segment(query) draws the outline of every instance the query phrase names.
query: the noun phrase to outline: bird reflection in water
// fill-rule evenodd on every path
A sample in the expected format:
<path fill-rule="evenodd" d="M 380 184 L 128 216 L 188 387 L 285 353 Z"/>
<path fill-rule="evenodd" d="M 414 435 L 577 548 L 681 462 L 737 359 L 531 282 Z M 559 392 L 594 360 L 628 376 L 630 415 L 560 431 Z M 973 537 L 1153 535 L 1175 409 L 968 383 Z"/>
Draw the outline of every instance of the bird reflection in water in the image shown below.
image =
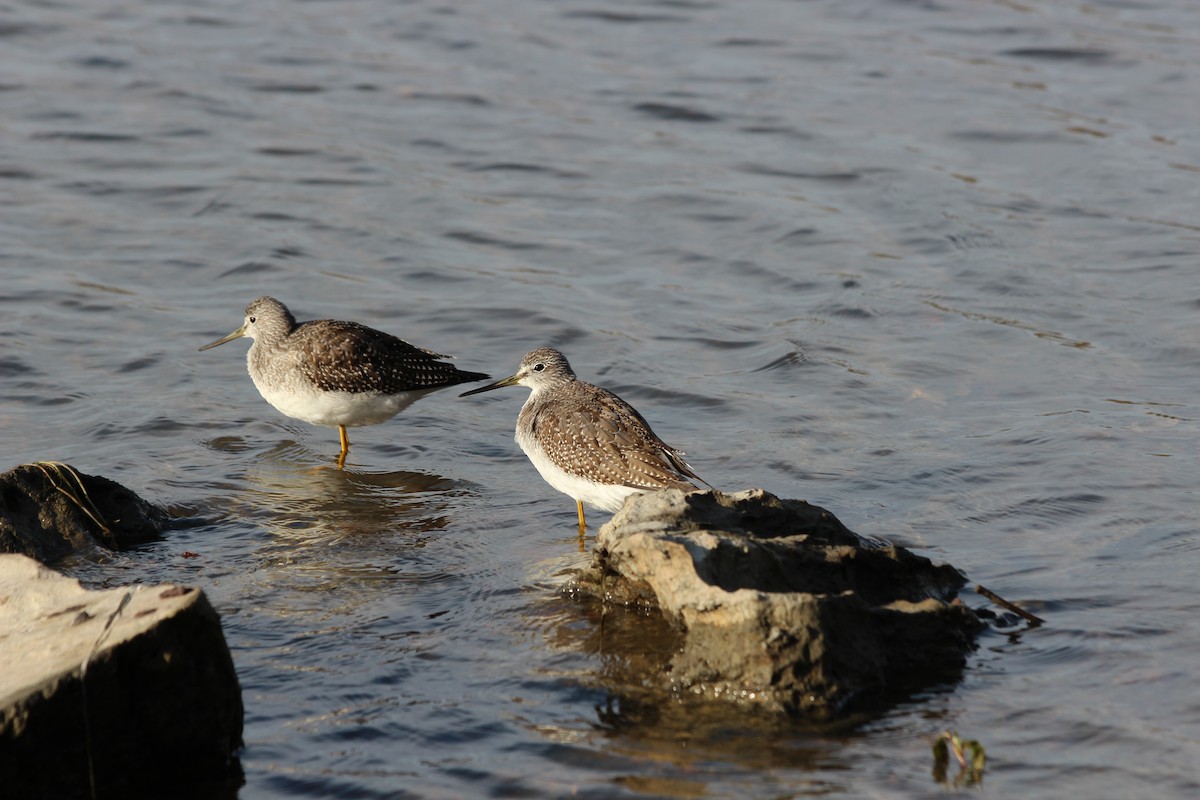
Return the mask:
<path fill-rule="evenodd" d="M 466 484 L 433 473 L 408 471 L 364 472 L 320 466 L 314 468 L 309 450 L 293 441 L 283 441 L 253 461 L 245 474 L 245 501 L 256 507 L 252 513 L 260 518 L 273 538 L 273 549 L 292 550 L 319 548 L 326 554 L 344 546 L 357 552 L 346 555 L 347 563 L 362 563 L 362 548 L 394 556 L 397 545 L 420 547 L 430 534 L 448 526 L 446 496 L 464 491 Z M 290 557 L 284 552 L 273 552 L 274 556 Z M 302 557 L 308 561 L 313 555 L 310 551 Z"/>

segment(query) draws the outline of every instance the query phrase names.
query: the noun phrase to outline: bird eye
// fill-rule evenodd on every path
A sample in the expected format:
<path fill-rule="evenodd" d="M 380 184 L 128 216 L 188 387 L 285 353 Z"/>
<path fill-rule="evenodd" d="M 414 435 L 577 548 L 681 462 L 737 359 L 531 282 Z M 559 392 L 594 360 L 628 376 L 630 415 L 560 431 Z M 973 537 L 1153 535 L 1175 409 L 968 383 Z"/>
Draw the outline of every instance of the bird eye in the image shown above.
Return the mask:
<path fill-rule="evenodd" d="M 249 318 L 249 322 L 253 324 L 254 323 L 256 322 L 256 317 L 254 316 L 250 316 Z"/>
<path fill-rule="evenodd" d="M 545 370 L 545 364 L 539 363 L 533 366 L 533 371 L 538 372 Z"/>

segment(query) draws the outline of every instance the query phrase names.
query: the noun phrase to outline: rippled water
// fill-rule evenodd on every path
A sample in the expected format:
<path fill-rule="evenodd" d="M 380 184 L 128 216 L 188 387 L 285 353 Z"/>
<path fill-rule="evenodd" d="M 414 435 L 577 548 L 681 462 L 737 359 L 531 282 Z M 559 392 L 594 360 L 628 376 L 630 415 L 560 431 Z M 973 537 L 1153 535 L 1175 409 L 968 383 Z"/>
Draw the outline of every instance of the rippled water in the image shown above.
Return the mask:
<path fill-rule="evenodd" d="M 50 457 L 117 480 L 188 520 L 164 541 L 138 551 L 66 565 L 89 582 L 178 580 L 201 586 L 221 611 L 247 704 L 244 797 L 675 796 L 937 796 L 928 738 L 950 728 L 983 742 L 991 759 L 983 790 L 998 797 L 1195 796 L 1200 790 L 1200 712 L 1193 675 L 1200 649 L 1196 609 L 1200 252 L 1200 8 L 1185 0 L 1073 3 L 846 0 L 711 2 L 158 2 L 67 0 L 0 7 L 0 422 L 8 465 Z M 565 571 L 582 563 L 571 501 L 543 485 L 510 438 L 524 389 L 467 399 L 435 393 L 387 424 L 355 431 L 348 470 L 332 470 L 337 434 L 283 418 L 259 398 L 244 371 L 244 342 L 199 354 L 196 348 L 238 325 L 245 302 L 270 292 L 302 317 L 350 317 L 459 358 L 459 366 L 503 376 L 536 344 L 563 348 L 580 374 L 626 397 L 717 487 L 757 487 L 824 505 L 855 530 L 917 548 L 1047 617 L 1039 631 L 985 637 L 961 681 L 834 730 L 642 702 L 612 690 L 621 671 L 588 615 L 555 593 Z"/>

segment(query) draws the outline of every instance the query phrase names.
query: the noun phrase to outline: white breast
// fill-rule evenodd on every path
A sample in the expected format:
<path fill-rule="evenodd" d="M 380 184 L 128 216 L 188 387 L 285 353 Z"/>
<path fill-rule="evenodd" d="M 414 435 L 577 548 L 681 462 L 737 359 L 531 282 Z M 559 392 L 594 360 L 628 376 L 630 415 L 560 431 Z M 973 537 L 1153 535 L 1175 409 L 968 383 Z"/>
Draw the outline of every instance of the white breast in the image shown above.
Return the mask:
<path fill-rule="evenodd" d="M 602 511 L 613 512 L 620 510 L 626 497 L 640 490 L 628 487 L 602 484 L 567 472 L 556 465 L 549 457 L 533 435 L 519 426 L 516 435 L 516 440 L 518 444 L 542 477 L 550 486 L 572 498 Z"/>

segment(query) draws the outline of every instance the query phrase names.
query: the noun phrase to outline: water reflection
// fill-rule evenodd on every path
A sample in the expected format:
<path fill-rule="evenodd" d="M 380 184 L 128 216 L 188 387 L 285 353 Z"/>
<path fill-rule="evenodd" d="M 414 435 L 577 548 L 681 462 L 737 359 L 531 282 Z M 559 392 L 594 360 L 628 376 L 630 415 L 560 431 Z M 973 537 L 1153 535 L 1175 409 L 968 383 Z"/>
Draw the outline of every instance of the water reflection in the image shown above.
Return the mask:
<path fill-rule="evenodd" d="M 424 534 L 446 527 L 444 494 L 460 488 L 459 483 L 439 475 L 413 471 L 365 472 L 349 467 L 341 469 L 332 464 L 314 464 L 311 451 L 292 441 L 283 441 L 254 460 L 247 469 L 244 478 L 245 502 L 259 509 L 268 530 L 278 544 L 332 546 L 385 531 L 406 530 L 418 543 Z"/>
<path fill-rule="evenodd" d="M 596 735 L 603 741 L 603 757 L 616 782 L 632 790 L 672 796 L 705 795 L 710 785 L 726 784 L 744 772 L 748 780 L 782 770 L 791 781 L 822 789 L 846 788 L 829 775 L 846 768 L 844 748 L 849 741 L 865 736 L 874 723 L 887 717 L 883 709 L 858 712 L 830 722 L 813 722 L 731 702 L 717 702 L 690 695 L 688 690 L 662 690 L 662 674 L 669 672 L 671 656 L 680 649 L 681 635 L 657 614 L 557 596 L 536 601 L 525 612 L 532 627 L 541 629 L 546 647 L 575 668 L 555 672 L 556 679 L 592 691 L 598 700 L 592 704 L 593 717 L 585 728 L 569 723 L 530 725 L 548 743 L 543 757 L 559 763 L 586 756 L 595 760 Z M 932 689 L 936 693 L 955 685 L 958 675 Z M 890 709 L 907 699 L 897 695 L 886 702 Z M 653 776 L 646 773 L 646 763 L 654 763 Z"/>
<path fill-rule="evenodd" d="M 571 660 L 577 668 L 557 673 L 557 679 L 595 691 L 594 718 L 588 736 L 575 727 L 541 723 L 531 727 L 550 743 L 544 756 L 556 760 L 571 758 L 562 748 L 588 747 L 587 741 L 599 733 L 614 772 L 633 771 L 624 780 L 637 782 L 645 777 L 634 763 L 651 762 L 680 769 L 680 776 L 656 775 L 654 781 L 667 781 L 653 791 L 671 787 L 669 795 L 703 792 L 702 771 L 731 767 L 753 771 L 778 768 L 805 771 L 826 769 L 839 751 L 839 736 L 849 735 L 879 715 L 858 714 L 832 722 L 816 723 L 762 711 L 751 706 L 721 703 L 663 690 L 655 685 L 680 644 L 679 634 L 659 615 L 621 607 L 602 608 L 598 603 L 576 601 L 559 594 L 535 602 L 526 611 L 530 626 L 540 628 L 547 648 Z"/>
<path fill-rule="evenodd" d="M 348 467 L 340 470 L 322 455 L 294 441 L 284 440 L 240 462 L 246 471 L 212 487 L 222 493 L 210 501 L 224 519 L 222 524 L 235 526 L 240 532 L 221 542 L 222 559 L 240 560 L 237 551 L 258 567 L 240 570 L 244 591 L 277 592 L 286 588 L 302 591 L 325 591 L 349 584 L 357 586 L 355 605 L 395 590 L 397 584 L 441 584 L 458 572 L 426 550 L 432 538 L 444 532 L 450 523 L 452 500 L 470 485 L 430 472 L 402 470 L 374 472 Z M 225 448 L 242 446 L 234 440 L 212 441 L 209 446 Z"/>

